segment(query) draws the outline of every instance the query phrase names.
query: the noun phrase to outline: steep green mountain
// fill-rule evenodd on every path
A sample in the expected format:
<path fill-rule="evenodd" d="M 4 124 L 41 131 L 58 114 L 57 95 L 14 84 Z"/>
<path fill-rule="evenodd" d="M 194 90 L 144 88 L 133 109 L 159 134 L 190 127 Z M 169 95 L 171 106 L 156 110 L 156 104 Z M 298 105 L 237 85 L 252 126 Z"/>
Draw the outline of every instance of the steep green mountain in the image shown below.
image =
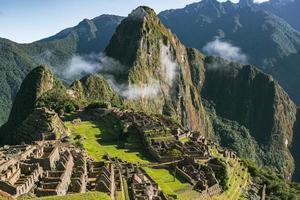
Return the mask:
<path fill-rule="evenodd" d="M 155 13 L 152 9 L 145 7 L 140 7 L 135 10 L 125 19 L 121 23 L 118 27 L 109 44 L 105 50 L 105 54 L 117 60 L 122 64 L 122 73 L 112 73 L 121 84 L 128 84 L 127 95 L 125 91 L 126 98 L 124 104 L 129 107 L 143 111 L 167 115 L 171 117 L 192 130 L 199 130 L 205 135 L 209 134 L 210 125 L 206 117 L 206 114 L 201 102 L 201 98 L 198 89 L 203 81 L 203 65 L 201 60 L 205 57 L 194 49 L 189 49 L 182 45 L 178 39 L 169 30 L 164 27 Z M 194 82 L 199 81 L 194 86 Z"/>
<path fill-rule="evenodd" d="M 11 112 L 9 116 L 9 121 L 13 122 L 15 126 L 16 125 L 21 123 L 32 111 L 34 107 L 36 101 L 45 93 L 51 90 L 54 86 L 54 76 L 50 70 L 45 66 L 41 66 L 36 68 L 28 74 L 22 83 L 19 91 L 16 96 Z"/>
<path fill-rule="evenodd" d="M 84 55 L 82 54 L 99 53 L 104 49 L 115 30 L 116 27 L 123 18 L 121 17 L 110 15 L 102 15 L 91 20 L 85 19 L 76 26 L 62 31 L 54 36 L 29 44 L 18 44 L 8 40 L 0 38 L 0 77 L 0 110 L 2 111 L 0 114 L 0 124 L 2 124 L 6 121 L 14 99 L 22 81 L 29 72 L 31 70 L 39 64 L 48 64 L 57 74 L 61 74 L 70 58 L 76 54 Z"/>
<path fill-rule="evenodd" d="M 1 127 L 1 135 L 3 139 L 1 141 L 2 144 L 9 143 L 12 139 L 10 135 L 6 134 L 10 131 L 14 130 L 31 114 L 34 109 L 36 101 L 45 93 L 53 88 L 54 84 L 54 77 L 47 67 L 41 66 L 36 68 L 28 74 L 22 83 L 19 91 L 18 92 L 14 101 L 12 109 L 9 116 L 8 122 Z"/>
<path fill-rule="evenodd" d="M 137 90 L 151 86 L 158 87 L 157 93 L 153 93 L 148 97 L 143 96 L 139 98 L 125 98 L 124 104 L 134 109 L 168 115 L 182 124 L 192 130 L 199 130 L 201 134 L 217 139 L 221 144 L 235 149 L 239 154 L 251 159 L 262 165 L 268 166 L 279 172 L 286 178 L 290 179 L 295 167 L 294 159 L 290 151 L 295 131 L 297 106 L 292 101 L 282 87 L 270 76 L 252 66 L 229 62 L 222 59 L 204 56 L 195 49 L 185 48 L 172 33 L 167 30 L 156 17 L 154 12 L 148 8 L 140 7 L 134 11 L 121 23 L 105 51 L 107 55 L 121 61 L 123 74 L 113 73 L 122 83 L 127 83 Z M 169 65 L 174 62 L 178 68 L 172 84 L 166 84 L 166 78 L 161 70 L 164 66 L 162 59 L 167 56 L 161 52 L 167 49 L 170 61 Z M 213 110 L 203 110 L 207 103 L 212 105 Z M 211 124 L 214 131 L 212 135 Z M 296 160 L 298 155 L 294 154 Z"/>
<path fill-rule="evenodd" d="M 24 45 L 20 45 L 8 40 L 0 38 L 0 98 L 0 124 L 6 121 L 12 105 L 12 103 L 21 84 L 26 75 L 36 64 L 36 63 L 32 57 L 26 53 L 26 48 Z"/>
<path fill-rule="evenodd" d="M 53 121 L 60 123 L 56 117 L 52 118 L 43 117 L 44 115 L 48 116 L 46 109 L 36 110 L 36 108 L 47 107 L 47 108 L 55 111 L 60 114 L 73 111 L 78 108 L 79 104 L 78 100 L 71 97 L 67 92 L 67 90 L 63 84 L 58 80 L 47 66 L 40 66 L 33 69 L 26 77 L 22 83 L 14 101 L 8 120 L 0 129 L 1 143 L 2 145 L 20 143 L 20 139 L 22 138 L 26 141 L 23 136 L 26 135 L 31 135 L 34 131 L 30 134 L 30 129 L 35 130 L 35 134 L 39 130 L 44 130 L 48 123 L 52 127 L 56 127 L 56 124 L 51 125 Z M 33 116 L 41 116 L 39 117 L 34 117 L 35 120 L 46 119 L 34 124 Z M 23 135 L 20 137 L 17 135 L 19 134 Z M 31 113 L 35 112 L 35 114 Z"/>
<path fill-rule="evenodd" d="M 189 5 L 182 9 L 164 11 L 159 15 L 163 23 L 173 31 L 185 45 L 196 48 L 200 50 L 209 42 L 214 41 L 217 35 L 220 41 L 227 42 L 240 48 L 243 53 L 247 56 L 247 62 L 256 65 L 265 72 L 272 74 L 286 90 L 291 97 L 296 103 L 300 104 L 300 96 L 299 92 L 300 86 L 299 80 L 300 46 L 300 33 L 295 30 L 285 21 L 269 12 L 258 10 L 248 5 L 246 1 L 239 4 L 235 4 L 228 1 L 223 3 L 213 0 L 206 0 Z M 216 44 L 215 48 L 221 48 L 220 45 Z"/>
<path fill-rule="evenodd" d="M 257 155 L 257 160 L 265 165 L 272 167 L 281 172 L 285 172 L 285 177 L 291 178 L 290 174 L 294 169 L 294 162 L 290 150 L 294 134 L 294 127 L 296 123 L 297 107 L 290 99 L 286 93 L 276 81 L 270 76 L 249 65 L 242 65 L 235 63 L 231 63 L 222 59 L 209 57 L 205 59 L 206 66 L 205 81 L 202 92 L 202 96 L 213 103 L 217 115 L 227 119 L 235 121 L 247 128 L 250 134 L 258 145 L 258 147 L 252 146 L 258 150 Z M 253 143 L 252 140 L 249 144 Z"/>

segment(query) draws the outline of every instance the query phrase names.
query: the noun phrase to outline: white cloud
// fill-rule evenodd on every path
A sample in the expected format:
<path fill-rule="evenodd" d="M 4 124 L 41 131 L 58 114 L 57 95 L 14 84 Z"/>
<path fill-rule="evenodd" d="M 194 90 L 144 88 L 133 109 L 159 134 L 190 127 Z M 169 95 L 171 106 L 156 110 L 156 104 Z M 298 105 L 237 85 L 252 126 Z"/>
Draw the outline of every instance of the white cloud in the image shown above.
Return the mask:
<path fill-rule="evenodd" d="M 99 64 L 93 63 L 90 61 L 84 59 L 83 57 L 79 56 L 73 56 L 70 61 L 69 65 L 63 73 L 66 78 L 72 78 L 72 77 L 80 75 L 89 73 L 93 73 L 99 68 Z"/>
<path fill-rule="evenodd" d="M 270 0 L 254 0 L 254 3 L 259 3 L 268 2 Z"/>
<path fill-rule="evenodd" d="M 106 73 L 111 72 L 117 72 L 117 71 L 121 72 L 124 68 L 120 63 L 114 59 L 104 55 L 105 54 L 90 54 L 88 55 L 82 56 L 76 55 L 71 58 L 68 63 L 66 68 L 63 73 L 63 76 L 68 79 L 73 79 L 86 74 L 90 74 L 100 72 Z"/>
<path fill-rule="evenodd" d="M 128 98 L 129 99 L 149 98 L 153 98 L 157 96 L 160 91 L 160 85 L 159 81 L 154 79 L 150 79 L 148 83 L 143 84 L 139 85 L 135 84 L 129 84 L 127 89 L 122 92 L 122 96 L 124 96 Z"/>
<path fill-rule="evenodd" d="M 161 62 L 161 72 L 164 79 L 168 84 L 168 85 L 172 85 L 173 83 L 173 81 L 177 73 L 178 64 L 176 62 L 172 61 L 170 53 L 169 47 L 165 45 L 162 45 L 161 48 L 160 60 Z"/>
<path fill-rule="evenodd" d="M 231 61 L 238 61 L 243 63 L 247 63 L 247 57 L 242 51 L 239 47 L 233 46 L 231 43 L 223 41 L 219 38 L 217 37 L 216 39 L 206 44 L 203 48 L 203 50 L 206 54 L 215 56 L 219 56 Z"/>

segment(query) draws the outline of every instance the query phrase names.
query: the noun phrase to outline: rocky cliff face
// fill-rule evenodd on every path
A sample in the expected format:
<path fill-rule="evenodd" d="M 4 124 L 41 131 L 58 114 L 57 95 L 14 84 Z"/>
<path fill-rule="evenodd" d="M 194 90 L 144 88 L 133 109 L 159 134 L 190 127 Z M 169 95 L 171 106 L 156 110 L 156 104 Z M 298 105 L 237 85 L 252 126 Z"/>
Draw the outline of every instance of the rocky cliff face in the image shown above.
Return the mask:
<path fill-rule="evenodd" d="M 293 157 L 295 161 L 295 170 L 293 176 L 293 180 L 299 182 L 300 180 L 300 147 L 299 149 L 300 145 L 300 110 L 298 107 L 297 112 L 297 118 L 296 122 L 294 126 L 294 133 L 291 146 L 290 147 L 291 152 Z"/>
<path fill-rule="evenodd" d="M 300 95 L 298 91 L 300 90 L 299 76 L 300 72 L 299 68 L 300 58 L 300 33 L 284 20 L 271 13 L 272 12 L 291 22 L 285 17 L 278 12 L 273 12 L 273 6 L 277 0 L 259 4 L 255 3 L 251 0 L 246 0 L 242 1 L 238 4 L 228 1 L 224 2 L 220 2 L 216 0 L 205 0 L 196 3 L 188 5 L 184 8 L 165 11 L 159 14 L 163 23 L 175 33 L 184 44 L 190 47 L 194 47 L 200 50 L 204 50 L 208 54 L 218 56 L 226 56 L 226 52 L 220 52 L 218 42 L 226 42 L 239 48 L 243 54 L 234 58 L 228 58 L 235 60 L 241 60 L 245 63 L 250 63 L 256 66 L 265 72 L 272 75 L 288 93 L 295 103 L 300 105 Z M 295 22 L 299 24 L 298 16 L 299 14 L 299 1 L 295 1 L 287 4 L 291 6 L 278 6 L 278 10 L 282 10 L 292 18 L 297 19 Z M 208 44 L 211 48 L 206 48 Z M 271 12 L 264 11 L 269 9 Z"/>
<path fill-rule="evenodd" d="M 290 153 L 289 148 L 291 144 L 294 132 L 293 130 L 296 120 L 297 108 L 286 93 L 274 79 L 270 76 L 249 65 L 244 66 L 236 63 L 231 63 L 219 58 L 208 57 L 205 63 L 206 67 L 205 80 L 202 93 L 205 98 L 213 102 L 217 113 L 223 117 L 235 121 L 249 129 L 251 135 L 257 142 L 264 153 L 263 163 L 267 165 L 275 166 L 277 170 L 284 173 L 285 177 L 291 178 L 291 173 L 294 169 L 293 158 Z"/>
<path fill-rule="evenodd" d="M 135 10 L 120 24 L 105 51 L 107 55 L 120 61 L 123 66 L 123 74 L 114 74 L 120 82 L 128 84 L 128 90 L 125 94 L 125 104 L 129 107 L 153 113 L 161 113 L 170 116 L 192 130 L 200 130 L 204 135 L 208 135 L 210 127 L 206 114 L 201 102 L 201 98 L 199 94 L 200 85 L 204 76 L 203 60 L 204 56 L 195 50 L 189 49 L 182 45 L 175 35 L 164 27 L 152 9 L 145 7 L 140 7 Z M 199 82 L 195 85 L 192 83 Z"/>

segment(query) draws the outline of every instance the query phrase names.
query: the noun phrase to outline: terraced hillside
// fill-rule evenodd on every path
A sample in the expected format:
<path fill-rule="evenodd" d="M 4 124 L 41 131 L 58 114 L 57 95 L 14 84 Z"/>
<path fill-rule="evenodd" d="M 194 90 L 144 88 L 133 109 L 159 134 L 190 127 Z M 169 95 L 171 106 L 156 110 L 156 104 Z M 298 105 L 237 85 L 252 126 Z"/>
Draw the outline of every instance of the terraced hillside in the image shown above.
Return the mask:
<path fill-rule="evenodd" d="M 135 163 L 141 164 L 149 175 L 157 182 L 162 191 L 170 197 L 178 199 L 199 199 L 199 192 L 193 190 L 193 186 L 184 178 L 178 174 L 174 179 L 173 175 L 174 171 L 168 167 L 158 168 L 153 168 L 157 163 L 154 157 L 150 156 L 146 149 L 141 146 L 142 141 L 136 135 L 131 138 L 121 139 L 122 131 L 115 119 L 109 116 L 93 119 L 80 113 L 79 115 L 75 114 L 66 118 L 65 124 L 70 129 L 71 133 L 72 142 L 77 145 L 82 146 L 86 149 L 91 156 L 98 160 L 103 160 L 105 154 Z M 225 156 L 217 151 L 219 150 L 212 146 L 210 150 L 213 156 L 227 163 L 226 166 L 228 174 L 228 188 L 220 194 L 209 196 L 204 196 L 203 199 L 239 199 L 242 195 L 244 190 L 247 187 L 249 176 L 247 169 L 239 159 Z M 137 144 L 137 148 L 128 148 L 124 147 L 124 143 L 130 143 Z M 199 163 L 205 163 L 208 159 L 201 160 L 200 158 Z M 133 132 L 129 132 L 129 134 L 134 134 Z"/>

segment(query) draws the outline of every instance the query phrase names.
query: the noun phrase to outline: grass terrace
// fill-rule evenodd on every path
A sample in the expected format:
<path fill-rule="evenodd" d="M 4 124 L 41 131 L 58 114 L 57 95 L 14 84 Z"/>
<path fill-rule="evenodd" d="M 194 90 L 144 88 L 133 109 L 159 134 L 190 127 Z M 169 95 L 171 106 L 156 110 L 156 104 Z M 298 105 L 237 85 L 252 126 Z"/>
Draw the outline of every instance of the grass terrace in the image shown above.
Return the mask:
<path fill-rule="evenodd" d="M 26 200 L 30 199 L 45 200 L 84 200 L 82 199 L 87 200 L 110 200 L 110 196 L 105 193 L 99 192 L 86 192 L 88 193 L 83 193 L 69 194 L 65 196 L 51 196 L 47 197 L 33 198 L 26 196 L 20 197 L 16 199 L 18 200 Z"/>
<path fill-rule="evenodd" d="M 90 156 L 91 156 L 96 160 L 101 160 L 106 153 L 112 156 L 121 158 L 121 159 L 136 163 L 144 163 L 142 164 L 149 163 L 150 158 L 148 158 L 146 153 L 141 149 L 131 149 L 121 148 L 120 145 L 122 142 L 119 138 L 119 133 L 118 133 L 110 127 L 114 127 L 114 124 L 103 121 L 82 121 L 81 123 L 76 125 L 71 122 L 65 122 L 66 126 L 71 130 L 71 138 L 74 143 L 78 145 L 82 145 L 86 149 Z"/>
<path fill-rule="evenodd" d="M 228 189 L 224 192 L 218 196 L 209 198 L 212 200 L 228 200 L 228 199 L 232 200 L 236 200 L 240 199 L 240 197 L 243 191 L 247 186 L 248 182 L 250 176 L 246 167 L 242 166 L 238 160 L 239 159 L 225 158 L 220 154 L 218 153 L 216 149 L 211 149 L 212 155 L 221 159 L 227 162 L 227 168 L 229 180 L 228 181 Z"/>

